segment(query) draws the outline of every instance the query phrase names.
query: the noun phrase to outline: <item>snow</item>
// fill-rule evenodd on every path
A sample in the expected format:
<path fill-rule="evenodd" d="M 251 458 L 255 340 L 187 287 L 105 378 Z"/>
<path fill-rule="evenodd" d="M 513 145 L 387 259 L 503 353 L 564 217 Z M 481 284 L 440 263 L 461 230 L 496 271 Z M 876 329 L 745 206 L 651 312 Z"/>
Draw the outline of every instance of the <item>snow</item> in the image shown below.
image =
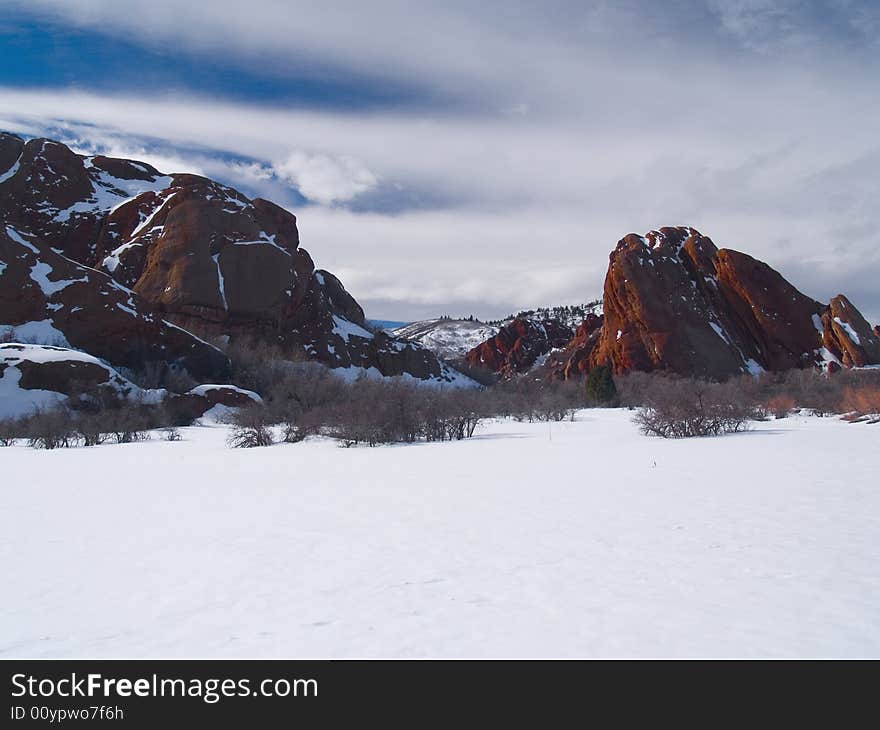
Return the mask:
<path fill-rule="evenodd" d="M 715 333 L 726 343 L 731 344 L 727 336 L 719 324 L 713 321 L 710 321 L 709 324 Z"/>
<path fill-rule="evenodd" d="M 171 192 L 159 200 L 158 205 L 155 206 L 150 214 L 143 219 L 130 235 L 130 239 L 136 239 L 144 230 L 152 230 L 153 226 L 149 225 L 154 221 L 156 217 L 172 199 L 176 196 L 179 191 L 175 189 Z M 114 253 L 118 252 L 119 248 Z"/>
<path fill-rule="evenodd" d="M 190 390 L 187 394 L 203 396 L 211 391 L 218 390 L 230 390 L 247 396 L 256 402 L 262 402 L 261 396 L 255 392 L 232 385 L 224 384 L 202 384 Z"/>
<path fill-rule="evenodd" d="M 235 241 L 231 243 L 231 245 L 240 246 L 268 246 L 278 250 L 289 257 L 292 256 L 290 252 L 275 242 L 275 234 L 270 236 L 264 232 L 261 232 L 261 238 L 257 240 L 251 240 Z M 323 276 L 320 283 L 323 285 Z"/>
<path fill-rule="evenodd" d="M 6 329 L 2 334 L 9 334 L 12 340 L 19 342 L 66 347 L 70 346 L 63 333 L 55 327 L 53 321 L 49 319 L 37 320 L 17 325 L 6 325 L 0 324 L 0 329 Z"/>
<path fill-rule="evenodd" d="M 428 387 L 476 389 L 481 387 L 477 382 L 445 363 L 441 361 L 441 378 L 420 379 L 406 372 L 395 376 L 384 376 L 379 369 L 374 366 L 368 368 L 352 365 L 345 367 L 332 368 L 330 373 L 350 383 L 362 378 L 367 378 L 377 380 L 387 380 L 392 377 L 406 383 Z"/>
<path fill-rule="evenodd" d="M 752 375 L 755 376 L 759 375 L 765 372 L 765 369 L 756 361 L 752 358 L 748 358 L 745 362 L 745 367 L 747 372 Z"/>
<path fill-rule="evenodd" d="M 78 282 L 87 281 L 87 277 L 82 277 L 77 279 L 54 281 L 49 280 L 48 275 L 53 272 L 53 268 L 48 264 L 42 261 L 38 261 L 31 269 L 30 278 L 38 284 L 44 294 L 47 298 L 62 290 L 71 284 Z"/>
<path fill-rule="evenodd" d="M 107 256 L 103 260 L 101 265 L 111 274 L 115 272 L 120 263 L 120 255 L 130 249 L 137 247 L 142 247 L 142 243 L 130 241 L 116 248 Z"/>
<path fill-rule="evenodd" d="M 26 361 L 37 363 L 66 362 L 84 362 L 99 366 L 108 373 L 108 384 L 126 397 L 136 397 L 147 403 L 160 403 L 168 393 L 163 389 L 142 389 L 121 376 L 107 364 L 86 353 L 64 347 L 18 342 L 0 344 L 0 364 L 7 365 L 0 377 L 0 418 L 17 417 L 28 414 L 36 408 L 49 407 L 67 400 L 67 396 L 51 391 L 36 389 L 23 389 L 19 387 L 21 372 L 18 367 L 19 363 Z M 19 336 L 25 330 L 25 326 L 14 328 L 15 336 Z"/>
<path fill-rule="evenodd" d="M 827 348 L 823 346 L 815 351 L 817 357 L 818 357 L 822 367 L 826 367 L 830 364 L 840 365 L 839 359 L 830 352 Z"/>
<path fill-rule="evenodd" d="M 145 192 L 159 192 L 173 185 L 173 178 L 166 176 L 158 176 L 151 180 L 117 178 L 91 164 L 92 158 L 85 158 L 84 165 L 90 176 L 93 190 L 92 195 L 86 201 L 78 201 L 69 207 L 56 212 L 53 219 L 58 222 L 67 222 L 74 214 L 93 214 L 101 212 L 109 212 Z"/>
<path fill-rule="evenodd" d="M 393 330 L 395 336 L 411 341 L 417 342 L 441 357 L 452 358 L 462 357 L 470 350 L 496 335 L 500 328 L 477 321 L 465 320 L 437 319 L 411 323 Z"/>
<path fill-rule="evenodd" d="M 55 392 L 39 389 L 20 389 L 19 384 L 22 374 L 20 370 L 15 367 L 6 367 L 0 375 L 0 418 L 11 417 L 15 418 L 31 413 L 36 408 L 50 408 L 63 401 L 67 398 Z M 0 350 L 0 365 L 4 360 L 3 354 Z"/>
<path fill-rule="evenodd" d="M 0 358 L 6 362 L 26 360 L 38 363 L 73 361 L 85 362 L 97 364 L 106 369 L 108 367 L 96 358 L 83 352 L 62 347 L 24 343 L 8 343 L 0 345 Z"/>
<path fill-rule="evenodd" d="M 876 490 L 876 426 L 800 416 L 758 424 L 754 431 L 717 438 L 670 442 L 640 435 L 626 410 L 580 411 L 575 422 L 531 424 L 502 421 L 488 423 L 471 441 L 343 450 L 327 439 L 246 451 L 226 448 L 224 426 L 184 428 L 182 442 L 161 441 L 45 452 L 20 446 L 2 450 L 3 488 L 0 492 L 0 563 L 3 567 L 0 655 L 8 657 L 195 656 L 375 657 L 636 656 L 866 657 L 880 655 L 880 490 Z M 590 462 L 590 479 L 583 479 L 583 449 L 602 456 Z"/>
<path fill-rule="evenodd" d="M 212 259 L 216 266 L 218 281 L 218 289 L 224 309 L 228 311 L 229 309 L 226 296 L 225 287 L 225 283 L 219 259 L 219 253 L 212 256 Z"/>
<path fill-rule="evenodd" d="M 24 239 L 18 231 L 11 226 L 7 225 L 6 228 L 6 234 L 14 241 L 24 246 L 39 256 L 40 252 L 35 246 Z"/>
<path fill-rule="evenodd" d="M 349 342 L 351 336 L 362 338 L 370 340 L 374 338 L 374 334 L 367 330 L 344 318 L 333 314 L 333 320 L 334 324 L 333 333 L 339 336 L 347 342 Z"/>
<path fill-rule="evenodd" d="M 0 185 L 15 176 L 20 168 L 21 154 L 19 157 L 12 166 L 12 167 L 0 175 Z"/>
<path fill-rule="evenodd" d="M 834 320 L 836 324 L 843 329 L 846 334 L 851 341 L 856 345 L 860 345 L 860 339 L 858 335 L 849 323 L 842 321 L 839 317 L 835 317 Z"/>
<path fill-rule="evenodd" d="M 173 323 L 168 320 L 162 319 L 162 323 L 167 326 L 185 333 L 193 339 L 215 350 L 220 351 L 217 347 L 193 334 L 187 330 Z"/>

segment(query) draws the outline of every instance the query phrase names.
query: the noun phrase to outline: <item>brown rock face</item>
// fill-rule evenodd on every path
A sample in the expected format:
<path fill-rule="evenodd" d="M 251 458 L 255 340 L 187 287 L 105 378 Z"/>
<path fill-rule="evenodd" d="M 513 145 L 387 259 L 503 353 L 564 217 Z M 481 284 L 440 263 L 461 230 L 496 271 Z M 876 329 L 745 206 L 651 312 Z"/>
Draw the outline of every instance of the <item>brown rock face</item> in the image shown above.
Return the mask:
<path fill-rule="evenodd" d="M 488 369 L 506 378 L 531 368 L 538 359 L 555 348 L 563 346 L 574 335 L 571 329 L 555 320 L 546 320 L 540 321 L 523 318 L 516 318 L 508 324 L 502 327 L 496 335 L 468 352 L 465 359 L 471 366 Z"/>
<path fill-rule="evenodd" d="M 10 226 L 0 227 L 0 333 L 13 338 L 69 346 L 89 353 L 118 367 L 142 368 L 148 362 L 183 366 L 197 377 L 216 379 L 229 376 L 229 363 L 221 352 L 161 318 L 139 297 L 116 283 L 105 274 L 78 264 L 54 251 L 34 237 L 26 237 Z"/>
<path fill-rule="evenodd" d="M 19 387 L 26 390 L 44 390 L 69 395 L 87 389 L 92 389 L 108 385 L 113 377 L 112 372 L 96 363 L 72 361 L 38 363 L 26 360 L 19 363 L 18 368 L 21 373 Z M 6 346 L 5 354 L 11 346 Z"/>
<path fill-rule="evenodd" d="M 36 407 L 50 407 L 68 397 L 88 393 L 109 392 L 118 397 L 127 397 L 146 394 L 111 368 L 90 355 L 65 348 L 29 344 L 3 343 L 0 347 L 0 418 L 16 417 L 30 413 Z"/>
<path fill-rule="evenodd" d="M 32 232 L 68 257 L 90 266 L 95 264 L 96 245 L 106 213 L 113 205 L 147 190 L 164 188 L 170 181 L 149 166 L 129 161 L 77 155 L 63 144 L 45 139 L 33 139 L 26 142 L 13 135 L 0 134 L 0 158 L 7 161 L 15 156 L 11 167 L 0 173 L 0 217 L 20 230 Z"/>
<path fill-rule="evenodd" d="M 548 360 L 549 377 L 566 378 L 583 375 L 596 365 L 609 365 L 614 372 L 664 370 L 684 375 L 720 380 L 737 374 L 811 367 L 837 361 L 847 366 L 880 363 L 879 340 L 852 304 L 841 295 L 826 306 L 802 294 L 771 267 L 735 250 L 717 249 L 711 240 L 692 228 L 662 228 L 642 236 L 631 234 L 622 239 L 611 254 L 604 290 L 604 322 L 584 328 L 565 348 Z"/>
<path fill-rule="evenodd" d="M 840 294 L 831 299 L 828 308 L 822 313 L 823 335 L 823 344 L 834 357 L 847 367 L 862 367 L 880 362 L 880 337 L 876 334 L 877 327 L 872 328 L 860 313 L 844 295 Z"/>
<path fill-rule="evenodd" d="M 552 380 L 563 380 L 584 377 L 589 373 L 590 365 L 590 356 L 598 343 L 602 330 L 604 316 L 590 313 L 576 331 L 574 338 L 567 343 L 564 348 L 551 354 L 546 363 L 547 370 Z"/>
<path fill-rule="evenodd" d="M 233 408 L 245 407 L 261 400 L 259 396 L 251 391 L 246 391 L 233 386 L 215 385 L 204 385 L 182 395 L 170 394 L 164 400 L 165 413 L 176 425 L 189 425 L 196 419 L 202 417 L 212 408 L 217 405 Z"/>
<path fill-rule="evenodd" d="M 450 381 L 461 377 L 423 347 L 367 331 L 362 309 L 334 276 L 316 269 L 309 254 L 300 247 L 295 215 L 263 199 L 251 200 L 232 188 L 199 176 L 183 174 L 165 176 L 149 166 L 135 161 L 77 155 L 63 145 L 47 140 L 23 141 L 12 134 L 0 136 L 0 218 L 24 235 L 32 235 L 76 262 L 104 271 L 154 309 L 156 317 L 207 336 L 256 336 L 306 354 L 330 366 L 375 368 L 385 375 L 410 374 L 417 378 Z"/>

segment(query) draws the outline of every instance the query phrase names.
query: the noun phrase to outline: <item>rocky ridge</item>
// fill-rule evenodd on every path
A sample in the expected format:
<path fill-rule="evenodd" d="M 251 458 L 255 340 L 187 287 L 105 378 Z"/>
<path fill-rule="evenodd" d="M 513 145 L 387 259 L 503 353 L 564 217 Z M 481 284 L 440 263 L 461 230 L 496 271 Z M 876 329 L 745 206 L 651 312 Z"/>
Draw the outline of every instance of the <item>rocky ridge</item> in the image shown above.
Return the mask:
<path fill-rule="evenodd" d="M 428 382 L 466 384 L 467 380 L 424 347 L 368 328 L 362 309 L 334 275 L 316 268 L 308 252 L 300 247 L 295 215 L 268 201 L 248 198 L 232 188 L 200 176 L 185 174 L 164 175 L 144 162 L 78 154 L 59 142 L 0 133 L 0 246 L 8 252 L 13 242 L 28 249 L 36 259 L 12 265 L 21 252 L 8 253 L 0 273 L 0 327 L 34 328 L 33 323 L 49 320 L 71 346 L 84 349 L 117 366 L 156 348 L 189 369 L 193 348 L 213 364 L 202 376 L 223 379 L 223 354 L 204 352 L 190 331 L 204 338 L 253 336 L 335 368 L 359 368 L 386 376 L 405 375 Z M 30 287 L 32 267 L 48 266 L 71 283 L 62 290 L 52 287 L 50 300 L 26 312 L 11 302 L 20 286 Z M 156 323 L 151 343 L 145 335 L 132 336 L 115 313 L 114 333 L 123 340 L 117 352 L 105 342 L 105 312 L 125 306 L 137 313 L 129 324 Z M 64 327 L 63 322 L 80 312 L 78 328 Z M 103 306 L 114 296 L 122 297 L 115 307 Z M 46 306 L 55 307 L 53 317 L 46 317 Z M 133 337 L 141 349 L 127 347 Z M 171 332 L 174 327 L 186 330 L 182 335 Z"/>

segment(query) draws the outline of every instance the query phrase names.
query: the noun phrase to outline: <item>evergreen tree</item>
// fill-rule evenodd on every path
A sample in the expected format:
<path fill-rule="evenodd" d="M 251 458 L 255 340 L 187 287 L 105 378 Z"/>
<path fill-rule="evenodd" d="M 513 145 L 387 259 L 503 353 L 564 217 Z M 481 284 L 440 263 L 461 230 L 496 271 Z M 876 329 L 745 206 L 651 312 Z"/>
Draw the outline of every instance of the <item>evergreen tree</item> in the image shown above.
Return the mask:
<path fill-rule="evenodd" d="M 586 386 L 587 394 L 590 400 L 598 404 L 607 405 L 616 399 L 617 392 L 610 368 L 601 364 L 591 369 L 588 376 Z"/>

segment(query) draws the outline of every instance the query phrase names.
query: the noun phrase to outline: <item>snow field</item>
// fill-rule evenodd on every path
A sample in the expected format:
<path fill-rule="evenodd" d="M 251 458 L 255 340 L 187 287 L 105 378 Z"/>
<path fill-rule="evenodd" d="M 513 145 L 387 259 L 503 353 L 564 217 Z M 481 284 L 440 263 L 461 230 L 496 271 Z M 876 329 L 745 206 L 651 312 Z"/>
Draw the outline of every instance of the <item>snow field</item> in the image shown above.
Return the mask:
<path fill-rule="evenodd" d="M 880 503 L 876 426 L 803 416 L 757 424 L 754 431 L 715 438 L 666 441 L 640 435 L 626 410 L 579 411 L 575 422 L 530 424 L 507 421 L 487 422 L 472 441 L 345 449 L 326 439 L 245 451 L 226 448 L 224 426 L 181 428 L 185 440 L 47 451 L 16 447 L 0 449 L 0 551 L 4 600 L 0 605 L 0 657 L 187 656 L 255 657 L 880 656 Z"/>

